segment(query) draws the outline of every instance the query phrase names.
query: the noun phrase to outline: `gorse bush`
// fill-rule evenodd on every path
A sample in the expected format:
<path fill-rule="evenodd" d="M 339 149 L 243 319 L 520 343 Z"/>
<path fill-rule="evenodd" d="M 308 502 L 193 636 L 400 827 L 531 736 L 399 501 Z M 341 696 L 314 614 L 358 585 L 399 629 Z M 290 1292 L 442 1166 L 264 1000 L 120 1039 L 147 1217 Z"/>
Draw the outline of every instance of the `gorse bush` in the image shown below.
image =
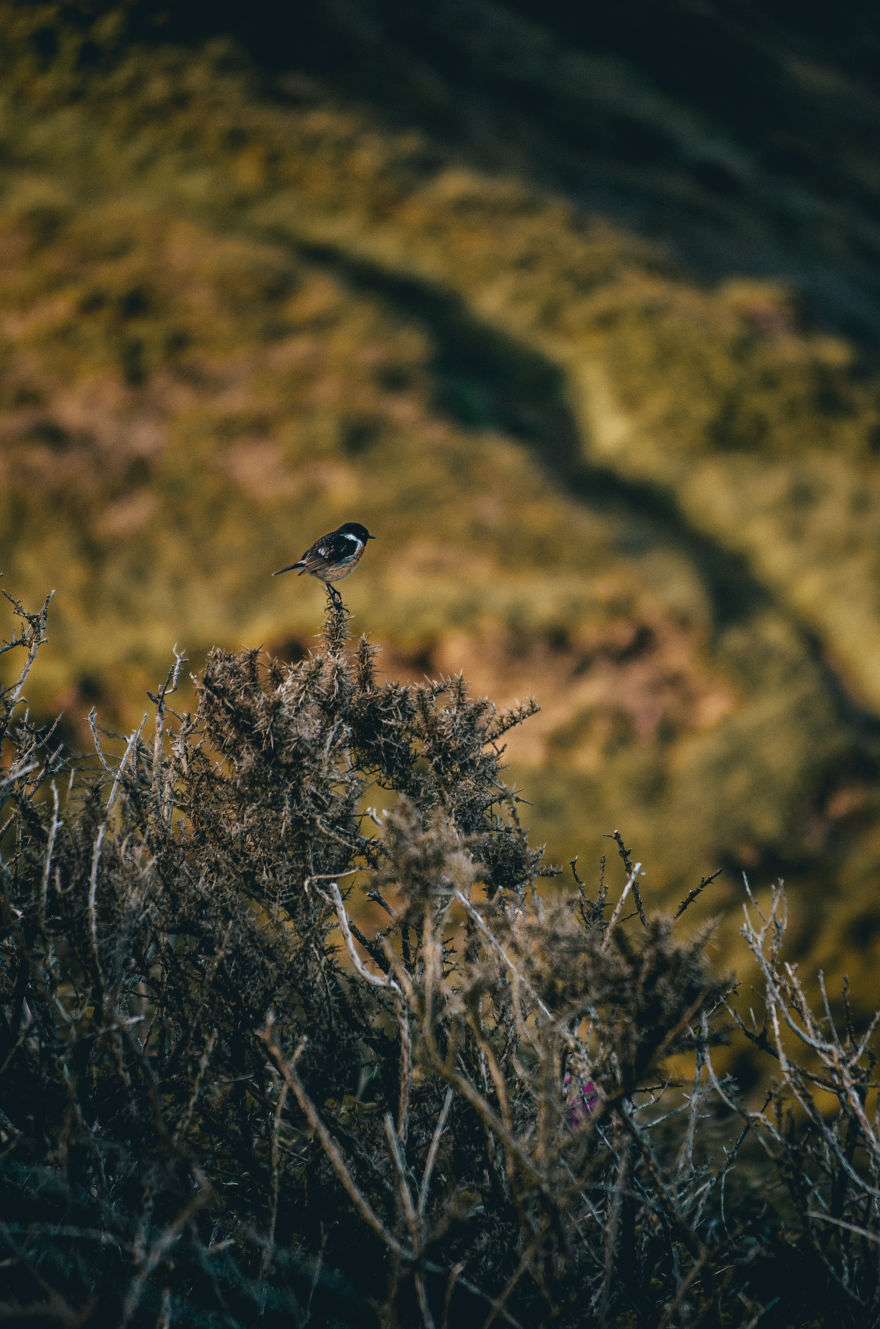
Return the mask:
<path fill-rule="evenodd" d="M 456 678 L 407 685 L 379 680 L 369 642 L 349 643 L 345 610 L 329 608 L 319 648 L 295 665 L 215 650 L 199 678 L 196 715 L 177 715 L 170 706 L 185 659 L 178 655 L 147 721 L 120 748 L 94 727 L 96 758 L 73 765 L 24 711 L 23 684 L 45 634 L 47 609 L 32 615 L 12 601 L 21 626 L 6 649 L 26 653 L 19 679 L 3 693 L 0 995 L 0 1322 L 57 1325 L 568 1326 L 817 1324 L 867 1325 L 880 1313 L 877 1251 L 880 1166 L 874 1036 L 810 1011 L 793 970 L 781 962 L 782 894 L 765 916 L 750 902 L 746 930 L 765 985 L 739 1016 L 730 982 L 712 971 L 702 936 L 680 936 L 678 919 L 652 917 L 639 890 L 639 869 L 619 835 L 622 885 L 603 867 L 593 891 L 573 869 L 572 890 L 536 889 L 545 866 L 518 822 L 516 794 L 503 783 L 503 735 L 533 712 L 532 703 L 502 713 Z M 718 1039 L 740 1037 L 777 1061 L 778 1084 L 750 1107 L 712 1065 Z"/>

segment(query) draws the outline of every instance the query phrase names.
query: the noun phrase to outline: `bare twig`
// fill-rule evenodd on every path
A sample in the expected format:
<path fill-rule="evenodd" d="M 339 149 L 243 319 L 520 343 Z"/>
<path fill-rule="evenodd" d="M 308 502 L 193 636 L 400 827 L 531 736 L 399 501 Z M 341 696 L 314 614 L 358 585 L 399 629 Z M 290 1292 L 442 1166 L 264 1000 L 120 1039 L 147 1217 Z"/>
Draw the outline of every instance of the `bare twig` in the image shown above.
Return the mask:
<path fill-rule="evenodd" d="M 271 1018 L 258 1036 L 265 1044 L 274 1063 L 295 1095 L 303 1112 L 316 1134 L 333 1169 L 356 1209 L 368 1226 L 398 1258 L 408 1261 L 412 1259 L 412 1252 L 402 1245 L 376 1213 L 354 1180 L 337 1145 L 307 1093 L 296 1071 L 296 1064 L 305 1049 L 307 1040 L 302 1038 L 291 1059 L 285 1057 L 274 1035 Z"/>

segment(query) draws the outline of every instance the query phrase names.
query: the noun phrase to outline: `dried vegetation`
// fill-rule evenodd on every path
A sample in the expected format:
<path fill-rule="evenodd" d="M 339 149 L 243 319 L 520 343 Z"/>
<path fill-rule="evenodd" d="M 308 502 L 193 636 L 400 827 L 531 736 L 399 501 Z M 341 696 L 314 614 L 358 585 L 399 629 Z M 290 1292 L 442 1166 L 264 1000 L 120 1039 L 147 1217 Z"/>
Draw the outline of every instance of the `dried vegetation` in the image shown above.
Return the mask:
<path fill-rule="evenodd" d="M 880 1314 L 877 1255 L 880 1160 L 875 1069 L 876 1031 L 833 1020 L 830 1002 L 813 1012 L 783 954 L 784 896 L 764 910 L 748 899 L 745 932 L 762 980 L 747 997 L 712 968 L 703 935 L 686 934 L 688 900 L 674 919 L 653 914 L 626 844 L 617 836 L 622 879 L 604 865 L 592 887 L 576 872 L 569 894 L 538 885 L 545 867 L 517 820 L 517 795 L 503 782 L 503 735 L 530 715 L 530 704 L 502 713 L 455 676 L 415 685 L 382 681 L 368 641 L 349 642 L 346 612 L 329 607 L 319 647 L 295 665 L 215 650 L 198 680 L 195 715 L 174 713 L 175 688 L 186 662 L 178 655 L 147 719 L 122 743 L 95 730 L 96 759 L 73 769 L 52 736 L 29 722 L 21 689 L 45 634 L 48 603 L 34 615 L 12 601 L 18 627 L 6 651 L 25 660 L 18 683 L 4 691 L 0 892 L 0 1323 L 50 1325 L 529 1326 L 839 1325 L 862 1329 Z M 712 1050 L 722 1038 L 751 1045 L 775 1066 L 776 1083 L 756 1102 L 716 1072 Z"/>

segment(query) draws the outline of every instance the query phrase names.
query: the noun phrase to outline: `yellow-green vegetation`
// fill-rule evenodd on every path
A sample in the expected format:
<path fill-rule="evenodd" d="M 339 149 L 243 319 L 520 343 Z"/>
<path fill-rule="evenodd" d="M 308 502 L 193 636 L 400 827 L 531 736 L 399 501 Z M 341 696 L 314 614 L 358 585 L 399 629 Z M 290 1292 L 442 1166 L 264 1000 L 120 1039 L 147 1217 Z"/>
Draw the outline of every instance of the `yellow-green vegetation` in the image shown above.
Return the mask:
<path fill-rule="evenodd" d="M 794 931 L 832 973 L 871 974 L 876 958 L 867 941 L 880 848 L 876 778 L 880 764 L 880 472 L 877 374 L 844 337 L 807 324 L 785 282 L 730 269 L 711 284 L 686 278 L 658 247 L 522 169 L 515 151 L 466 152 L 399 110 L 396 117 L 293 63 L 272 81 L 232 45 L 130 39 L 125 7 L 66 18 L 60 5 L 0 5 L 9 62 L 0 91 L 0 346 L 0 560 L 9 588 L 29 602 L 56 588 L 51 640 L 28 694 L 41 712 L 64 707 L 74 734 L 94 700 L 106 721 L 136 722 L 177 641 L 196 662 L 212 644 L 302 650 L 319 624 L 323 595 L 318 583 L 269 576 L 340 520 L 363 520 L 379 537 L 345 591 L 357 625 L 382 647 L 385 670 L 418 675 L 457 670 L 501 700 L 533 693 L 544 709 L 509 750 L 535 837 L 548 839 L 552 857 L 597 856 L 603 832 L 619 825 L 668 891 L 681 894 L 719 863 L 727 867 L 709 907 L 735 900 L 742 867 L 764 884 L 781 871 L 794 889 Z M 598 72 L 571 55 L 560 98 Z M 511 19 L 502 36 L 525 59 L 529 26 Z M 629 92 L 645 122 L 669 104 Z M 609 102 L 625 86 L 606 66 Z"/>

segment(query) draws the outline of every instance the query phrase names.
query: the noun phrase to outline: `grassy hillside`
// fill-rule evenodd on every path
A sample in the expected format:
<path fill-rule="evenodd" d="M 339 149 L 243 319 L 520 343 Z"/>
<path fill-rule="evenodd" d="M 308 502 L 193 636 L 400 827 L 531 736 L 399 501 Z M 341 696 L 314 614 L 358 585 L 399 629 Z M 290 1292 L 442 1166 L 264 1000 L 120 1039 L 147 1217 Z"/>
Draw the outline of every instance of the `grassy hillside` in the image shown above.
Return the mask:
<path fill-rule="evenodd" d="M 591 40 L 519 8 L 444 5 L 419 20 L 382 4 L 332 7 L 291 35 L 258 23 L 189 5 L 157 28 L 147 7 L 2 5 L 10 74 L 1 87 L 0 332 L 0 561 L 10 589 L 31 602 L 55 586 L 52 637 L 29 691 L 38 710 L 64 709 L 75 742 L 93 702 L 108 723 L 136 722 L 177 641 L 196 662 L 212 644 L 304 651 L 322 616 L 319 585 L 269 575 L 341 519 L 364 520 L 380 537 L 345 590 L 356 628 L 372 635 L 388 674 L 458 671 L 501 700 L 533 693 L 544 709 L 509 749 L 534 831 L 560 860 L 602 853 L 601 833 L 619 825 L 673 896 L 724 864 L 713 908 L 736 902 L 740 868 L 762 885 L 783 872 L 792 888 L 795 934 L 832 973 L 872 974 L 877 940 L 873 882 L 878 863 L 880 471 L 872 290 L 878 181 L 867 146 L 880 114 L 848 61 L 862 34 L 854 13 L 835 44 L 804 31 L 795 50 L 779 13 L 726 53 L 729 99 L 661 69 L 650 48 L 650 9 L 631 5 L 638 42 L 607 26 Z M 700 50 L 720 51 L 723 15 L 698 31 L 684 6 L 670 11 Z M 740 96 L 750 73 L 772 99 L 762 131 Z"/>

